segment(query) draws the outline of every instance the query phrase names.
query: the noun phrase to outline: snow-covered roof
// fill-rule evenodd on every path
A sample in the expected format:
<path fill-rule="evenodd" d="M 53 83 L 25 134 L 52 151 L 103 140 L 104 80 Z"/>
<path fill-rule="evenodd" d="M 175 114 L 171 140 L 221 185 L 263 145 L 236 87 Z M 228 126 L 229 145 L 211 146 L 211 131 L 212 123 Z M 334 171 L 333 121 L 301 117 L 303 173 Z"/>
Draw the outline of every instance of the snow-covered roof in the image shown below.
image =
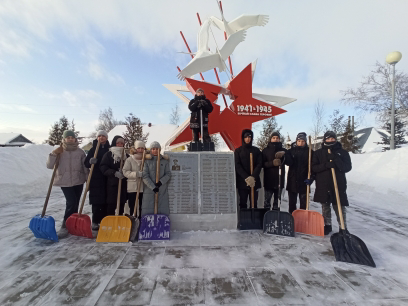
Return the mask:
<path fill-rule="evenodd" d="M 33 143 L 21 134 L 17 133 L 0 133 L 0 145 L 5 146 L 10 145 L 21 146 L 26 144 L 27 143 Z M 14 141 L 14 142 L 12 141 L 18 139 L 16 138 L 21 138 L 17 140 L 19 141 Z"/>
<path fill-rule="evenodd" d="M 143 134 L 149 133 L 146 143 L 148 147 L 152 141 L 158 141 L 162 147 L 164 149 L 168 140 L 169 140 L 171 136 L 178 126 L 173 124 L 153 124 L 149 127 L 148 125 L 143 125 Z M 118 125 L 108 133 L 109 138 L 107 139 L 112 140 L 115 135 L 123 135 L 126 131 L 126 125 Z"/>

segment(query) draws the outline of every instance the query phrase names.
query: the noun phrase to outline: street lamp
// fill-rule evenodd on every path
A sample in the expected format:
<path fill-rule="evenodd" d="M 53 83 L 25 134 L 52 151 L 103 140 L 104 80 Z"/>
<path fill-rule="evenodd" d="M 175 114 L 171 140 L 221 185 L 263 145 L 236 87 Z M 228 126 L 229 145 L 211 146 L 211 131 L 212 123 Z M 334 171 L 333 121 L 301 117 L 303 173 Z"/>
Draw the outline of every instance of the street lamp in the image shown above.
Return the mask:
<path fill-rule="evenodd" d="M 394 150 L 395 148 L 395 65 L 401 60 L 402 56 L 401 52 L 395 51 L 390 53 L 389 53 L 386 58 L 386 62 L 391 65 L 392 65 L 393 69 L 392 88 L 392 97 L 391 116 L 391 133 L 390 146 L 390 150 Z"/>

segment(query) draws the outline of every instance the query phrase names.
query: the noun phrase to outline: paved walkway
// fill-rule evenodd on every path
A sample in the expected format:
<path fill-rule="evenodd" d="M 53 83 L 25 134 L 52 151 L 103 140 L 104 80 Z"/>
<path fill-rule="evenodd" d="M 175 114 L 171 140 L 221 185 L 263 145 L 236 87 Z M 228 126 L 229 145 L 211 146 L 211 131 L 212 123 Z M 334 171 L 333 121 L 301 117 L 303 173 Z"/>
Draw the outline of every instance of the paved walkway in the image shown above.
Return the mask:
<path fill-rule="evenodd" d="M 260 231 L 240 232 L 236 231 L 172 233 L 171 241 L 150 243 L 97 244 L 94 240 L 71 236 L 57 243 L 35 239 L 27 226 L 30 218 L 40 211 L 43 199 L 32 199 L 23 203 L 0 206 L 0 305 L 216 305 L 220 304 L 267 305 L 408 305 L 408 264 L 406 259 L 408 252 L 408 223 L 406 219 L 381 211 L 370 212 L 360 206 L 348 215 L 349 231 L 365 241 L 378 267 L 374 268 L 335 262 L 329 239 L 298 234 L 295 238 L 263 235 Z M 52 194 L 48 214 L 55 217 L 59 229 L 64 207 L 64 198 L 58 190 Z M 319 210 L 317 205 L 313 205 L 314 210 Z"/>

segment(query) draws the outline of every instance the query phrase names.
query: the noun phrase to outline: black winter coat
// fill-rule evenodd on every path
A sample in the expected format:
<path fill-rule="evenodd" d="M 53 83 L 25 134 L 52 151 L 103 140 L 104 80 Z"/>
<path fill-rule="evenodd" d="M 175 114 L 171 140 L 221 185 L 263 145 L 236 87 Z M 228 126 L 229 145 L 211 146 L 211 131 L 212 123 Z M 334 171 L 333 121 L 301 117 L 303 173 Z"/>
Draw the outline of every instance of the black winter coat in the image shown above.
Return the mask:
<path fill-rule="evenodd" d="M 309 148 L 307 144 L 305 146 L 301 147 L 296 146 L 296 143 L 294 143 L 291 148 L 286 152 L 285 157 L 285 164 L 289 166 L 288 174 L 287 179 L 287 191 L 295 193 L 306 194 L 307 186 L 304 182 L 308 177 L 308 168 Z M 314 177 L 313 173 L 311 173 L 312 180 Z M 311 152 L 312 158 L 314 152 Z"/>
<path fill-rule="evenodd" d="M 250 144 L 246 144 L 243 139 L 243 135 L 248 132 L 251 133 L 253 140 L 253 132 L 250 130 L 243 130 L 242 135 L 242 146 L 236 149 L 234 153 L 235 164 L 236 176 L 236 187 L 239 189 L 250 189 L 250 187 L 246 185 L 245 179 L 251 175 L 250 166 L 250 153 L 253 153 L 253 167 L 254 167 L 252 176 L 255 178 L 255 191 L 263 186 L 262 185 L 260 179 L 260 174 L 262 167 L 262 155 L 260 149 L 252 145 L 252 140 Z"/>
<path fill-rule="evenodd" d="M 94 168 L 90 183 L 89 194 L 89 202 L 91 205 L 102 206 L 106 206 L 106 183 L 107 179 L 102 173 L 99 168 L 99 166 L 105 153 L 109 151 L 110 145 L 108 140 L 104 145 L 100 145 L 97 157 L 98 161 Z M 94 139 L 92 148 L 89 151 L 85 159 L 84 164 L 86 168 L 91 168 L 91 164 L 89 162 L 90 158 L 93 158 L 96 148 L 98 141 L 97 139 Z"/>
<path fill-rule="evenodd" d="M 283 147 L 281 142 L 269 142 L 267 147 L 262 151 L 263 164 L 264 170 L 264 183 L 263 185 L 265 189 L 270 190 L 279 188 L 279 166 L 273 166 L 273 162 L 276 153 L 282 151 L 286 152 L 287 150 Z M 285 155 L 281 158 L 282 164 L 281 168 L 282 166 L 280 185 L 281 188 L 284 188 L 285 176 L 285 168 L 284 163 Z"/>
<path fill-rule="evenodd" d="M 195 96 L 189 103 L 189 110 L 191 111 L 190 126 L 191 129 L 201 129 L 200 123 L 201 125 L 200 109 L 202 109 L 203 117 L 203 127 L 208 127 L 209 117 L 208 119 L 208 114 L 212 112 L 213 110 L 213 106 L 211 102 L 203 96 Z"/>
<path fill-rule="evenodd" d="M 350 156 L 348 152 L 344 150 L 339 142 L 337 142 L 332 146 L 325 146 L 322 143 L 322 148 L 315 151 L 312 160 L 312 170 L 316 175 L 316 188 L 314 196 L 314 202 L 326 203 L 328 199 L 328 193 L 330 193 L 332 198 L 335 199 L 335 192 L 331 169 L 327 167 L 327 163 L 332 159 L 335 166 L 336 178 L 338 186 L 340 201 L 342 206 L 349 206 L 346 192 L 347 186 L 346 173 L 350 171 L 352 167 Z M 333 157 L 329 157 L 328 150 L 330 147 Z"/>
<path fill-rule="evenodd" d="M 112 151 L 108 151 L 103 157 L 99 168 L 103 174 L 107 177 L 107 204 L 115 204 L 117 201 L 119 179 L 115 176 L 115 172 L 120 170 L 120 161 L 116 162 L 114 160 Z M 121 197 L 120 202 L 125 203 L 127 199 L 127 178 L 122 179 L 121 192 Z M 125 154 L 124 156 L 123 165 L 129 155 Z"/>

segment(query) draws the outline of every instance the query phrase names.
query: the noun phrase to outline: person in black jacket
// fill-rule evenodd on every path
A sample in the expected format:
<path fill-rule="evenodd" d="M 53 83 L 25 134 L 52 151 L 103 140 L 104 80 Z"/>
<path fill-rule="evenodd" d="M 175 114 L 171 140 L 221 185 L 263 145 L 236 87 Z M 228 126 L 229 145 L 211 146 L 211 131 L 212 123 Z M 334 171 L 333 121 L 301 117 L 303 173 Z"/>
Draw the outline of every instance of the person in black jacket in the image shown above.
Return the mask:
<path fill-rule="evenodd" d="M 190 126 L 192 130 L 193 134 L 193 141 L 198 143 L 199 139 L 199 135 L 201 132 L 201 109 L 203 116 L 203 135 L 201 135 L 203 138 L 203 142 L 211 142 L 211 139 L 209 135 L 208 128 L 208 123 L 209 121 L 208 114 L 213 111 L 213 106 L 209 100 L 205 96 L 202 88 L 197 89 L 195 97 L 189 102 L 189 110 L 191 111 Z"/>
<path fill-rule="evenodd" d="M 285 172 L 285 168 L 283 165 L 285 152 L 287 151 L 282 145 L 280 141 L 280 134 L 277 132 L 273 132 L 267 147 L 262 151 L 263 162 L 264 172 L 264 184 L 263 184 L 265 193 L 264 208 L 270 208 L 272 195 L 274 196 L 273 205 L 273 210 L 278 210 L 278 200 L 282 191 L 284 187 Z M 279 167 L 281 167 L 281 172 L 280 183 L 279 181 Z"/>
<path fill-rule="evenodd" d="M 90 183 L 89 192 L 89 202 L 92 206 L 92 230 L 99 230 L 99 225 L 102 219 L 107 215 L 106 192 L 106 178 L 99 169 L 99 165 L 101 161 L 103 156 L 109 149 L 110 145 L 108 139 L 108 135 L 105 131 L 101 130 L 97 132 L 97 139 L 94 140 L 92 148 L 89 151 L 85 159 L 84 163 L 85 167 L 90 168 L 92 164 L 95 164 Z M 99 140 L 100 145 L 97 157 L 94 159 L 94 154 Z"/>
<path fill-rule="evenodd" d="M 287 188 L 289 199 L 289 214 L 296 210 L 297 197 L 299 197 L 300 205 L 300 209 L 306 209 L 306 197 L 310 195 L 306 195 L 307 185 L 311 185 L 313 182 L 313 174 L 308 181 L 308 171 L 309 149 L 306 137 L 306 133 L 299 133 L 296 138 L 296 143 L 295 141 L 285 155 L 285 164 L 289 166 L 289 169 L 287 179 Z M 313 150 L 312 155 L 313 157 Z"/>
<path fill-rule="evenodd" d="M 236 176 L 236 186 L 238 189 L 239 199 L 239 205 L 241 209 L 247 208 L 247 201 L 250 196 L 251 187 L 255 187 L 254 206 L 257 209 L 258 190 L 262 187 L 259 175 L 262 168 L 262 155 L 260 149 L 252 145 L 253 139 L 253 132 L 248 129 L 242 130 L 242 146 L 236 149 L 234 153 Z M 250 152 L 253 156 L 253 171 L 252 176 L 250 169 Z"/>
<path fill-rule="evenodd" d="M 324 135 L 322 147 L 314 152 L 312 163 L 312 170 L 316 175 L 316 188 L 313 201 L 322 203 L 322 213 L 325 225 L 324 232 L 326 236 L 332 231 L 331 220 L 331 210 L 330 205 L 332 205 L 337 217 L 338 223 L 340 223 L 336 198 L 332 174 L 331 168 L 335 169 L 337 183 L 344 221 L 346 224 L 346 206 L 349 206 L 346 192 L 347 186 L 346 175 L 344 175 L 352 169 L 352 166 L 350 156 L 348 152 L 342 148 L 342 145 L 337 141 L 337 137 L 335 133 L 331 131 L 327 131 Z M 332 152 L 329 154 L 328 149 Z"/>
<path fill-rule="evenodd" d="M 107 196 L 106 200 L 107 204 L 107 215 L 115 215 L 117 204 L 117 200 L 119 180 L 122 180 L 120 199 L 119 215 L 123 215 L 124 211 L 124 207 L 127 200 L 127 179 L 120 168 L 121 160 L 121 156 L 124 149 L 125 141 L 121 136 L 115 136 L 112 141 L 111 146 L 108 151 L 103 157 L 99 167 L 101 171 L 107 178 Z M 123 165 L 128 156 L 125 152 L 123 159 Z"/>

